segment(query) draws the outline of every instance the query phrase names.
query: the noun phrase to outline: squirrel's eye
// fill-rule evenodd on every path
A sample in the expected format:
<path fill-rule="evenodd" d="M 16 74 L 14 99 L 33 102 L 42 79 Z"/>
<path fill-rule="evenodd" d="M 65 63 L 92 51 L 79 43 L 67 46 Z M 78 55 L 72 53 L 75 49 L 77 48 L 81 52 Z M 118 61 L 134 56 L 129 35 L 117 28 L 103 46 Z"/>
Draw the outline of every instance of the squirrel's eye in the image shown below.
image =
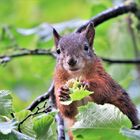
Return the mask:
<path fill-rule="evenodd" d="M 89 48 L 86 44 L 84 47 L 85 52 L 86 50 L 87 52 Z"/>
<path fill-rule="evenodd" d="M 60 54 L 61 52 L 59 48 L 56 50 L 57 54 Z"/>

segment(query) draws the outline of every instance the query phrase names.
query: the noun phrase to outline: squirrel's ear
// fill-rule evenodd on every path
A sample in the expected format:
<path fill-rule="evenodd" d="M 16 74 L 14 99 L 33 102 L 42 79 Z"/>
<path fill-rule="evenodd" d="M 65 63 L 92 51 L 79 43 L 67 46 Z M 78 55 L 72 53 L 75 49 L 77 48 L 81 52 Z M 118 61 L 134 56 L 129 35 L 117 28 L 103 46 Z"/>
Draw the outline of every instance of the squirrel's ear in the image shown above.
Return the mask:
<path fill-rule="evenodd" d="M 56 48 L 58 45 L 58 43 L 61 37 L 55 29 L 53 27 L 53 33 L 55 44 Z"/>
<path fill-rule="evenodd" d="M 84 34 L 88 41 L 90 46 L 92 47 L 94 38 L 95 32 L 94 26 L 92 22 L 90 22 L 86 28 L 86 31 L 85 29 Z"/>

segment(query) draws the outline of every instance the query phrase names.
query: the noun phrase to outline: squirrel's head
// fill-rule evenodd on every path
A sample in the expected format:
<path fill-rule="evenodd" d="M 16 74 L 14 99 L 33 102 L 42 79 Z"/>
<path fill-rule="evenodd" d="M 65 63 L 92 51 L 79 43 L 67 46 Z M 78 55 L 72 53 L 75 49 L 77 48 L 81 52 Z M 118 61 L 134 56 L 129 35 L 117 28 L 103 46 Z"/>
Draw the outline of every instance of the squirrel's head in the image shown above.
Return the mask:
<path fill-rule="evenodd" d="M 93 41 L 95 33 L 94 27 L 92 23 L 90 23 L 85 30 L 79 33 L 80 32 L 71 33 L 73 34 L 66 35 L 62 37 L 59 35 L 55 29 L 53 29 L 53 32 L 55 43 L 57 55 L 57 63 L 61 65 L 65 70 L 71 72 L 80 71 L 89 66 L 93 63 L 94 57 L 95 56 L 93 52 L 92 45 L 93 47 Z"/>

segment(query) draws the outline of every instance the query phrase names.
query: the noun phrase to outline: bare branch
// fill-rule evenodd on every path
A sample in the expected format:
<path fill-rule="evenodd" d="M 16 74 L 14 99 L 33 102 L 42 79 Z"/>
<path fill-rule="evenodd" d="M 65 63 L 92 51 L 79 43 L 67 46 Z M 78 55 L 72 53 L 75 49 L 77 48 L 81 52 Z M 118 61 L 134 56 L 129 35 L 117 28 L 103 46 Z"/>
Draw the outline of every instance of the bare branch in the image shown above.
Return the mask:
<path fill-rule="evenodd" d="M 137 7 L 138 6 L 134 3 L 130 3 L 127 5 L 123 4 L 118 6 L 114 8 L 111 8 L 105 11 L 104 11 L 96 16 L 90 19 L 87 23 L 82 26 L 78 28 L 76 32 L 80 32 L 85 29 L 87 25 L 91 22 L 93 22 L 95 27 L 108 20 L 116 17 L 127 13 L 130 12 L 135 14 L 138 10 Z"/>
<path fill-rule="evenodd" d="M 45 55 L 50 56 L 54 58 L 56 57 L 56 53 L 52 51 L 49 49 L 36 49 L 32 50 L 26 49 L 20 49 L 20 52 L 18 53 L 16 53 L 8 55 L 4 55 L 0 56 L 0 64 L 9 62 L 10 61 L 14 58 L 19 57 L 27 56 L 34 55 L 38 55 L 42 56 Z"/>
<path fill-rule="evenodd" d="M 95 27 L 96 26 L 97 26 L 106 21 L 112 18 L 114 18 L 120 15 L 130 12 L 135 13 L 133 14 L 137 13 L 138 10 L 136 5 L 135 3 L 131 3 L 127 5 L 122 4 L 124 5 L 121 5 L 114 8 L 112 8 L 103 12 L 92 18 L 91 19 L 91 20 L 84 25 L 78 28 L 77 31 L 80 32 L 84 29 L 85 29 L 85 28 L 89 22 L 93 22 Z M 22 51 L 22 48 L 20 53 L 16 53 L 16 54 L 0 56 L 1 61 L 0 63 L 4 63 L 8 62 L 13 58 L 24 56 L 33 55 L 46 55 L 51 56 L 55 58 L 56 56 L 55 52 L 50 51 L 52 50 L 40 49 L 31 50 L 23 49 Z M 103 59 L 103 61 L 111 63 L 125 63 L 125 61 L 123 60 L 119 60 L 119 61 L 107 59 Z M 139 60 L 131 60 L 133 61 L 129 60 L 131 61 L 130 63 L 134 64 L 136 63 L 137 64 Z M 128 63 L 127 61 L 126 63 Z"/>
<path fill-rule="evenodd" d="M 13 54 L 9 55 L 6 55 L 0 56 L 0 61 L 1 59 L 0 63 L 3 64 L 1 63 L 6 63 L 10 61 L 14 58 L 18 57 L 34 55 L 35 56 L 39 55 L 42 56 L 49 56 L 47 55 L 54 57 L 52 58 L 56 58 L 56 54 L 55 52 L 50 50 L 51 49 L 46 50 L 48 49 L 36 49 L 34 50 L 22 49 L 20 53 Z M 119 59 L 112 59 L 108 58 L 100 57 L 103 61 L 111 64 L 117 64 L 115 63 L 122 64 L 140 64 L 140 59 L 128 59 L 130 60 L 121 59 L 123 60 Z"/>
<path fill-rule="evenodd" d="M 116 59 L 112 59 L 101 57 L 103 61 L 104 61 L 110 64 L 140 64 L 140 59 L 134 59 L 124 60 L 126 59 L 122 60 Z"/>
<path fill-rule="evenodd" d="M 52 95 L 54 92 L 54 85 L 53 81 L 50 87 L 46 93 L 38 97 L 32 102 L 30 106 L 27 107 L 27 111 L 28 110 L 32 111 L 33 110 L 42 102 L 48 99 L 49 99 L 51 93 Z"/>
<path fill-rule="evenodd" d="M 18 123 L 18 130 L 19 132 L 23 132 L 21 131 L 21 126 L 28 118 L 30 118 L 31 116 L 34 116 L 38 114 L 47 113 L 52 111 L 52 107 L 51 106 L 48 106 L 48 107 L 46 106 L 47 105 L 47 102 L 44 103 L 43 107 L 37 107 L 37 110 L 35 112 L 28 115 L 23 120 Z M 47 108 L 46 108 L 47 107 Z"/>
<path fill-rule="evenodd" d="M 125 4 L 115 7 L 116 8 L 112 8 L 103 12 L 92 18 L 91 19 L 91 20 L 84 25 L 78 28 L 77 31 L 80 32 L 84 29 L 85 29 L 85 28 L 89 22 L 93 22 L 95 27 L 96 26 L 97 26 L 106 21 L 112 18 L 114 18 L 120 15 L 130 12 L 135 13 L 133 14 L 137 13 L 138 10 L 136 4 L 134 3 L 130 3 L 127 5 L 123 5 Z M 16 53 L 16 54 L 0 56 L 1 61 L 0 63 L 4 63 L 8 62 L 13 58 L 24 56 L 33 55 L 46 55 L 51 56 L 55 58 L 56 56 L 55 52 L 50 51 L 52 50 L 40 49 L 31 50 L 23 49 L 22 51 L 22 48 L 20 53 Z M 111 63 L 121 63 L 121 64 L 126 62 L 127 63 L 135 64 L 139 63 L 139 60 L 122 60 L 116 61 L 118 60 L 104 59 L 103 57 L 103 61 Z"/>

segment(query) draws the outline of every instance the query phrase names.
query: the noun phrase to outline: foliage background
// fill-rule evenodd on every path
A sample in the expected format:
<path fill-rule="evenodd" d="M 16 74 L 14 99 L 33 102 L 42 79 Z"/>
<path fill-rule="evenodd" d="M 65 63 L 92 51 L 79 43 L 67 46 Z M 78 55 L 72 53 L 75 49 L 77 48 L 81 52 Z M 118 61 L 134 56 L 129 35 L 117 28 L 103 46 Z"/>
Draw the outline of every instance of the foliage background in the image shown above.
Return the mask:
<path fill-rule="evenodd" d="M 17 28 L 33 28 L 43 23 L 47 22 L 51 24 L 66 21 L 73 19 L 89 19 L 102 11 L 106 9 L 117 5 L 121 3 L 121 0 L 100 0 L 98 1 L 90 0 L 30 0 L 0 0 L 0 17 L 1 21 L 0 22 L 1 30 L 3 26 L 10 25 L 12 28 L 12 32 L 16 40 L 17 44 L 23 48 L 33 49 L 36 48 L 53 48 L 53 40 L 46 41 L 40 40 L 38 35 L 34 34 L 27 36 L 21 34 L 17 32 Z M 5 66 L 0 66 L 0 89 L 7 89 L 12 91 L 14 99 L 14 107 L 17 111 L 22 109 L 26 107 L 34 98 L 43 93 L 47 90 L 52 80 L 55 64 L 55 60 L 47 56 L 27 56 L 25 57 L 17 58 L 13 60 Z M 131 34 L 128 27 L 128 14 L 123 16 L 119 17 L 102 24 L 96 28 L 96 36 L 94 45 L 97 55 L 110 58 L 122 59 L 125 58 L 135 58 L 136 56 L 134 49 L 132 38 Z M 139 72 L 135 65 L 114 65 L 116 64 L 109 65 L 104 63 L 106 71 L 111 74 L 113 78 L 123 86 L 129 93 L 131 97 L 139 107 L 140 101 Z M 0 41 L 0 54 L 10 53 L 12 49 L 11 41 L 6 37 Z M 137 26 L 137 22 L 133 15 L 130 15 L 133 20 L 133 27 Z M 139 39 L 138 32 L 135 30 L 137 44 L 139 50 Z M 66 30 L 61 34 L 65 34 L 73 30 Z"/>

